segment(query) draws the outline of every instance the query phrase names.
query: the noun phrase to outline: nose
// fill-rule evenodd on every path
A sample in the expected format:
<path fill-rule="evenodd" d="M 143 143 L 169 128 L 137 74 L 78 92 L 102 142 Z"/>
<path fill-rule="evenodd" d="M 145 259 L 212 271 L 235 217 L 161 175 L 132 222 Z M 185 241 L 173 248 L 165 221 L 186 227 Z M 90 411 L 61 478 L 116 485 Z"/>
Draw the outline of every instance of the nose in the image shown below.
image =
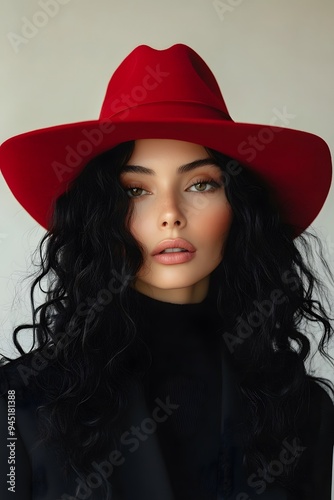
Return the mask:
<path fill-rule="evenodd" d="M 166 227 L 171 228 L 176 227 L 180 228 L 186 226 L 186 221 L 185 210 L 182 209 L 182 205 L 181 201 L 176 198 L 176 196 L 171 196 L 165 199 L 161 205 L 161 209 L 159 215 L 159 227 Z"/>

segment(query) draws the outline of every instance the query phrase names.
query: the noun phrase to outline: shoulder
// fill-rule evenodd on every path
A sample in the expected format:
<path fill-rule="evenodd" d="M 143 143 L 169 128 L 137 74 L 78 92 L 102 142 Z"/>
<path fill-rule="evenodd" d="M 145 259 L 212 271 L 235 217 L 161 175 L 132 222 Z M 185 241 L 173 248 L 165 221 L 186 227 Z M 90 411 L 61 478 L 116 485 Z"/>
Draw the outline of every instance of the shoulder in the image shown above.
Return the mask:
<path fill-rule="evenodd" d="M 330 500 L 331 496 L 332 470 L 334 438 L 334 405 L 328 389 L 313 378 L 308 377 L 307 382 L 307 386 L 306 397 L 299 413 L 302 419 L 301 432 L 298 440 L 294 439 L 290 445 L 291 450 L 296 458 L 296 468 L 294 478 L 294 487 L 297 492 L 296 498 L 301 498 L 307 500 L 317 498 L 324 500 Z"/>
<path fill-rule="evenodd" d="M 334 441 L 334 403 L 328 387 L 321 384 L 313 379 L 309 379 L 308 383 L 309 389 L 309 397 L 306 403 L 307 405 L 306 410 L 309 417 L 310 423 L 317 427 L 319 433 L 324 432 L 328 433 L 328 437 L 331 437 L 333 443 Z"/>
<path fill-rule="evenodd" d="M 38 353 L 33 352 L 3 364 L 0 368 L 0 397 L 5 398 L 9 391 L 15 391 L 16 401 L 21 406 L 28 402 L 30 403 L 42 401 L 45 390 L 48 386 L 49 381 L 54 380 L 54 374 L 55 368 L 51 363 L 42 365 L 37 363 Z"/>
<path fill-rule="evenodd" d="M 321 445 L 328 449 L 333 447 L 334 443 L 334 404 L 330 390 L 326 385 L 311 377 L 307 377 L 306 388 L 298 412 L 298 425 L 302 438 L 306 445 L 314 449 Z"/>

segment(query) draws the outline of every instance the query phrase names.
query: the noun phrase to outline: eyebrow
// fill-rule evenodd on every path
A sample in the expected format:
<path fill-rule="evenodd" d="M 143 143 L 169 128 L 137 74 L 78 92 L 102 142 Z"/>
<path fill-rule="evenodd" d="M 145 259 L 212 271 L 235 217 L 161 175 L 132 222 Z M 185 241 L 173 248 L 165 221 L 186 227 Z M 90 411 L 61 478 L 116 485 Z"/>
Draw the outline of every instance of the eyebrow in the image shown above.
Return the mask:
<path fill-rule="evenodd" d="M 204 159 L 200 159 L 180 166 L 177 170 L 177 174 L 182 174 L 203 166 L 212 166 L 216 167 L 220 169 L 219 165 L 215 161 L 214 159 L 210 158 L 206 158 Z M 156 175 L 155 171 L 149 168 L 138 165 L 124 165 L 121 170 L 120 174 L 128 173 L 128 172 L 144 174 L 151 175 Z"/>

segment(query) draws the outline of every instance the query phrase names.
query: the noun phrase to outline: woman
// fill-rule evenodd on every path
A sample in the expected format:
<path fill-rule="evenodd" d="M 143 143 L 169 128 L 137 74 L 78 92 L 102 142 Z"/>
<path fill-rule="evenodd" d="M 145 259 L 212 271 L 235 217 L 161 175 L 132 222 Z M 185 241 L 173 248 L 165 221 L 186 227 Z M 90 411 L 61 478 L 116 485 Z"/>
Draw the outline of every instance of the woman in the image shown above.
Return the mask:
<path fill-rule="evenodd" d="M 22 356 L 1 368 L 2 470 L 8 471 L 8 484 L 2 479 L 2 498 L 38 499 L 99 498 L 126 499 L 330 499 L 332 463 L 334 407 L 329 393 L 330 383 L 306 374 L 304 363 L 311 349 L 302 321 L 316 322 L 323 330 L 317 349 L 328 358 L 326 347 L 334 332 L 326 308 L 313 296 L 319 282 L 296 242 L 309 249 L 303 233 L 321 210 L 331 183 L 331 161 L 327 145 L 313 134 L 275 127 L 232 122 L 213 74 L 197 53 L 181 43 L 160 51 L 142 45 L 133 50 L 116 70 L 110 81 L 99 120 L 34 131 L 6 141 L 0 151 L 3 176 L 21 205 L 48 231 L 40 244 L 41 267 L 32 287 L 33 325 L 20 325 L 14 332 L 14 341 Z M 25 354 L 17 336 L 32 327 L 35 347 Z M 33 291 L 47 279 L 45 303 L 35 307 Z"/>

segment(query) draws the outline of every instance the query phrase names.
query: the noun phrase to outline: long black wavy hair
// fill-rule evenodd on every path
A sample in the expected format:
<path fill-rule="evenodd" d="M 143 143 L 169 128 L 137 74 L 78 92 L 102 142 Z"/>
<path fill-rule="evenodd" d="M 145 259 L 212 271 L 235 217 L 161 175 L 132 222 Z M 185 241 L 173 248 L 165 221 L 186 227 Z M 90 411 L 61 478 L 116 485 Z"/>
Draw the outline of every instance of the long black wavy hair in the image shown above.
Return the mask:
<path fill-rule="evenodd" d="M 131 315 L 128 290 L 143 262 L 143 250 L 127 229 L 133 207 L 119 180 L 119 171 L 130 158 L 135 142 L 130 141 L 100 155 L 89 162 L 67 191 L 56 200 L 51 226 L 38 246 L 39 268 L 31 285 L 32 323 L 18 326 L 14 331 L 13 340 L 21 356 L 15 362 L 25 384 L 42 387 L 45 397 L 39 408 L 42 441 L 58 443 L 68 470 L 72 468 L 81 477 L 90 472 L 92 461 L 106 456 L 112 440 L 116 446 L 116 439 L 111 430 L 111 422 L 117 424 L 129 401 L 130 388 L 147 372 L 151 361 L 149 352 L 136 336 L 136 325 Z M 238 375 L 238 384 L 244 407 L 244 461 L 249 471 L 268 466 L 270 460 L 279 453 L 284 437 L 297 435 L 303 402 L 308 398 L 308 379 L 321 382 L 334 392 L 329 380 L 307 374 L 305 363 L 311 352 L 309 336 L 305 332 L 305 324 L 318 324 L 317 350 L 331 362 L 331 358 L 326 349 L 333 334 L 331 319 L 325 306 L 326 292 L 309 259 L 313 251 L 306 233 L 294 240 L 293 229 L 281 220 L 279 210 L 266 185 L 253 173 L 241 166 L 236 176 L 228 169 L 231 159 L 222 154 L 207 148 L 225 174 L 225 192 L 233 211 L 233 220 L 222 261 L 214 272 L 217 279 L 217 309 L 224 322 L 223 338 Z M 25 329 L 33 329 L 33 346 L 29 352 L 23 351 L 18 334 Z M 35 290 L 47 280 L 45 302 L 36 307 L 34 300 Z M 319 244 L 321 259 L 330 277 L 330 272 L 324 258 L 319 239 L 313 235 L 313 239 Z M 324 300 L 316 298 L 317 290 Z M 287 464 L 286 478 L 291 472 Z"/>

